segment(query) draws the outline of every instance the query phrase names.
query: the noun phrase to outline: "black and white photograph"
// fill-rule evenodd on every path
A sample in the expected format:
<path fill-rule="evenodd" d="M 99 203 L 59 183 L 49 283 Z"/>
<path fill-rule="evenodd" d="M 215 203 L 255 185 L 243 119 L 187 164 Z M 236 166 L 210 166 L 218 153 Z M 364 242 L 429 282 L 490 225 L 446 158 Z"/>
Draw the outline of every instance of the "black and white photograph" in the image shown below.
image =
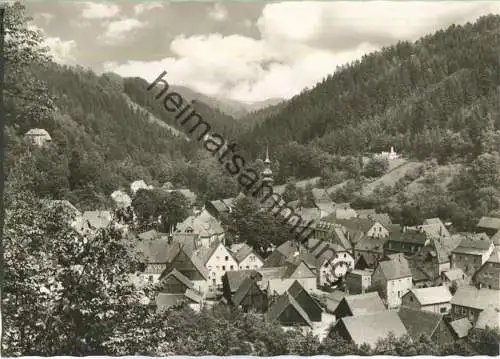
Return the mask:
<path fill-rule="evenodd" d="M 0 355 L 5 357 L 112 356 L 256 356 L 500 356 L 500 2 L 466 1 L 112 1 L 0 0 Z"/>

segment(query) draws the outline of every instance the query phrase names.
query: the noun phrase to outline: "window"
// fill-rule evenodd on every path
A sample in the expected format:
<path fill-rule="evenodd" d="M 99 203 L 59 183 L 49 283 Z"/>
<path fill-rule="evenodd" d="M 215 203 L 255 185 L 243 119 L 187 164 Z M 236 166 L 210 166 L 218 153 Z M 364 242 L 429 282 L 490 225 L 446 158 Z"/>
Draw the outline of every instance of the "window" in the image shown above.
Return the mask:
<path fill-rule="evenodd" d="M 401 293 L 402 292 L 398 291 L 398 297 L 401 297 Z"/>
<path fill-rule="evenodd" d="M 228 261 L 229 259 L 229 257 L 227 256 L 225 256 L 225 261 Z"/>
<path fill-rule="evenodd" d="M 222 266 L 222 270 L 225 271 L 226 270 L 226 266 Z"/>
<path fill-rule="evenodd" d="M 246 269 L 249 269 L 249 266 L 247 264 Z"/>
<path fill-rule="evenodd" d="M 151 284 L 154 280 L 154 278 L 151 274 L 149 277 L 149 282 L 151 282 Z"/>
<path fill-rule="evenodd" d="M 446 313 L 447 309 L 445 307 L 441 307 L 443 308 L 440 308 L 440 313 Z"/>
<path fill-rule="evenodd" d="M 230 267 L 230 270 L 233 270 L 234 268 L 234 266 L 232 264 Z"/>
<path fill-rule="evenodd" d="M 345 252 L 344 254 L 344 258 L 348 257 L 347 256 Z"/>
<path fill-rule="evenodd" d="M 410 302 L 413 302 L 414 301 L 412 296 L 410 294 L 409 298 Z"/>

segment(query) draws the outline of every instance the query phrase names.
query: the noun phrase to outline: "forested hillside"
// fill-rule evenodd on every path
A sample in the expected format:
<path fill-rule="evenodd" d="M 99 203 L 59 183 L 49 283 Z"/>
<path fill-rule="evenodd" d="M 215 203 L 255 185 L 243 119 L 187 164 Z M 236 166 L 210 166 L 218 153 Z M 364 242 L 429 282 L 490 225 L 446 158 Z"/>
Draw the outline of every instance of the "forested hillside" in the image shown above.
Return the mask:
<path fill-rule="evenodd" d="M 339 69 L 310 91 L 306 91 L 292 99 L 283 110 L 273 115 L 250 132 L 242 135 L 239 141 L 253 154 L 258 153 L 264 142 L 272 143 L 274 147 L 285 146 L 292 141 L 313 146 L 331 154 L 352 155 L 387 150 L 391 145 L 406 155 L 420 159 L 436 156 L 441 162 L 457 160 L 470 159 L 499 145 L 498 133 L 494 136 L 494 130 L 500 129 L 500 15 L 480 18 L 476 23 L 463 26 L 453 26 L 423 38 L 415 43 L 403 42 L 365 56 L 360 60 Z"/>
<path fill-rule="evenodd" d="M 129 188 L 131 182 L 140 179 L 156 186 L 168 181 L 178 187 L 189 188 L 200 194 L 200 199 L 229 197 L 237 193 L 236 185 L 224 176 L 223 168 L 202 150 L 198 142 L 186 140 L 186 136 L 176 135 L 165 124 L 183 130 L 152 96 L 147 97 L 145 80 L 123 79 L 113 74 L 96 75 L 93 71 L 79 67 L 60 66 L 50 61 L 45 51 L 38 47 L 30 47 L 30 54 L 17 51 L 19 45 L 12 40 L 8 45 L 9 57 L 7 63 L 7 93 L 6 164 L 8 186 L 15 186 L 30 190 L 44 198 L 67 199 L 82 209 L 93 209 L 110 206 L 110 193 L 119 188 Z M 195 107 L 213 127 L 217 132 L 234 137 L 236 120 L 213 109 L 197 100 Z M 30 151 L 23 135 L 32 128 L 46 129 L 52 138 L 52 145 Z M 20 27 L 28 20 L 12 20 L 12 26 L 19 26 L 19 35 L 15 40 L 20 43 L 30 41 L 41 42 L 41 36 L 31 29 Z M 146 103 L 149 108 L 141 108 L 141 102 Z M 130 102 L 136 99 L 140 104 Z M 20 7 L 17 14 L 23 13 Z"/>

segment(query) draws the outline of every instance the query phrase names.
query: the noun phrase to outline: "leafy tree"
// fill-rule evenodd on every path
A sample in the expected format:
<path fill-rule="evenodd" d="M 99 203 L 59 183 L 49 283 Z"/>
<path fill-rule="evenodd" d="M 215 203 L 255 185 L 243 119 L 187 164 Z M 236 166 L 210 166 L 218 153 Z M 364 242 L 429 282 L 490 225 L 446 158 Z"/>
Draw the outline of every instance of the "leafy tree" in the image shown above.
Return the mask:
<path fill-rule="evenodd" d="M 47 208 L 29 193 L 17 193 L 8 210 L 4 234 L 5 254 L 5 274 L 3 288 L 3 308 L 4 322 L 3 353 L 14 356 L 21 355 L 121 355 L 133 353 L 154 354 L 158 343 L 165 338 L 162 323 L 166 319 L 156 313 L 155 305 L 145 305 L 143 301 L 153 303 L 153 292 L 146 287 L 142 292 L 130 283 L 130 276 L 142 268 L 132 249 L 134 245 L 126 240 L 121 231 L 113 226 L 101 231 L 91 238 L 77 234 L 69 225 L 70 218 L 62 207 Z"/>
<path fill-rule="evenodd" d="M 188 211 L 189 205 L 186 198 L 179 192 L 165 192 L 161 190 L 154 191 L 156 202 L 156 215 L 161 218 L 163 229 L 167 232 L 175 228 L 176 225 L 188 217 Z"/>
<path fill-rule="evenodd" d="M 385 174 L 387 171 L 389 167 L 389 163 L 387 159 L 383 158 L 374 158 L 368 162 L 364 167 L 363 171 L 363 175 L 366 177 L 379 177 Z"/>

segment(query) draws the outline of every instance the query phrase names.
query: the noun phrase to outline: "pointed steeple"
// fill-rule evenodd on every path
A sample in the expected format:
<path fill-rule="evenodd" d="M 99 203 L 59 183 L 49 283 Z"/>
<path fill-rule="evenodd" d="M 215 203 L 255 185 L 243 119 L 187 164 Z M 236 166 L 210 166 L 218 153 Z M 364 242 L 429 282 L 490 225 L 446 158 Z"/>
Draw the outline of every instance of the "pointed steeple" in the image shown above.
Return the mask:
<path fill-rule="evenodd" d="M 264 161 L 265 166 L 263 171 L 262 174 L 263 180 L 267 182 L 273 182 L 272 175 L 273 174 L 270 166 L 271 162 L 269 158 L 268 146 L 266 143 L 266 157 Z"/>
<path fill-rule="evenodd" d="M 271 164 L 271 162 L 269 158 L 268 146 L 266 143 L 266 157 L 264 161 L 265 164 Z"/>

